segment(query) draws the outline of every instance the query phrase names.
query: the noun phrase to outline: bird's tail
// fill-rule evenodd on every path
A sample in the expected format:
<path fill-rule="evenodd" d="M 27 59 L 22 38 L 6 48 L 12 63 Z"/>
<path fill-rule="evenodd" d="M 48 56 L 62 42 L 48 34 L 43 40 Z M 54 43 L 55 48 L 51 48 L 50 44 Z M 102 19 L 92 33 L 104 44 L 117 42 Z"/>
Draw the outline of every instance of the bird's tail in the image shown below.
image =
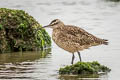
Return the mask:
<path fill-rule="evenodd" d="M 108 45 L 108 40 L 104 39 L 103 40 L 103 44 Z"/>

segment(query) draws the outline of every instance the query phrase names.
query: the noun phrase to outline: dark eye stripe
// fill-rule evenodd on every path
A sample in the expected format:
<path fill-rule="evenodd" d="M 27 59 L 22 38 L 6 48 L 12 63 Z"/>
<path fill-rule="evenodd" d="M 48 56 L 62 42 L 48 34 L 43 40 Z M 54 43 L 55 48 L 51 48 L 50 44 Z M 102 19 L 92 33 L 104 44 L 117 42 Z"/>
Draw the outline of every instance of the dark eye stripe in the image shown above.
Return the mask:
<path fill-rule="evenodd" d="M 54 20 L 49 24 L 53 25 L 58 24 L 58 19 L 56 19 Z"/>
<path fill-rule="evenodd" d="M 57 20 L 53 20 L 50 24 L 57 22 L 55 21 Z"/>
<path fill-rule="evenodd" d="M 55 25 L 59 23 L 58 22 L 55 22 L 51 23 L 51 25 Z"/>
<path fill-rule="evenodd" d="M 51 22 L 56 22 L 58 20 L 54 20 Z"/>

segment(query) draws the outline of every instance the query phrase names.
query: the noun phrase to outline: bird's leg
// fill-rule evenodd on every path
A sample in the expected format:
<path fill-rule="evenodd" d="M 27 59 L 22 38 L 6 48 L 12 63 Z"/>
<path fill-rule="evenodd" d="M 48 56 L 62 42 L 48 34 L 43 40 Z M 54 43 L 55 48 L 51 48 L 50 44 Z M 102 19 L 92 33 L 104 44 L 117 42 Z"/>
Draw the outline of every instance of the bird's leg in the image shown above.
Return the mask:
<path fill-rule="evenodd" d="M 78 53 L 80 61 L 81 62 L 82 61 L 81 56 L 79 51 Z"/>
<path fill-rule="evenodd" d="M 71 63 L 72 65 L 75 57 L 73 52 L 72 55 L 72 59 Z"/>

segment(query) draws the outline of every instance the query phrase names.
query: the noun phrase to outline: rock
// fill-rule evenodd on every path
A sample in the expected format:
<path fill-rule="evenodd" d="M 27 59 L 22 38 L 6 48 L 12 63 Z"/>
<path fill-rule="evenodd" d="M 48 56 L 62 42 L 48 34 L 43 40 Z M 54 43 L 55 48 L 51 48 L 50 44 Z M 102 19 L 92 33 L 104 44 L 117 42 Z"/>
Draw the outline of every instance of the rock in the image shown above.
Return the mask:
<path fill-rule="evenodd" d="M 78 62 L 75 64 L 68 66 L 63 67 L 65 68 L 60 68 L 59 70 L 59 74 L 96 74 L 110 72 L 111 70 L 107 67 L 103 65 L 102 65 L 96 61 L 92 61 L 94 62 Z"/>
<path fill-rule="evenodd" d="M 0 8 L 0 53 L 7 52 L 15 51 L 19 51 L 23 50 L 21 51 L 32 50 L 30 51 L 36 50 L 40 50 L 44 48 L 44 47 L 48 47 L 51 46 L 51 40 L 47 32 L 42 28 L 41 27 L 41 26 L 34 18 L 24 11 L 22 10 L 17 10 L 4 8 Z"/>

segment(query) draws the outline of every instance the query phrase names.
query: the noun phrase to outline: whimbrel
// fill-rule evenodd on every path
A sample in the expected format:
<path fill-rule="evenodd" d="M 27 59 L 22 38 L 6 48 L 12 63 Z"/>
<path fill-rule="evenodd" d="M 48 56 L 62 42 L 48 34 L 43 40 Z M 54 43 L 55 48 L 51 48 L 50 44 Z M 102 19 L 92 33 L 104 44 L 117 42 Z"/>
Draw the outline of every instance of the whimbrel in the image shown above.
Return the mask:
<path fill-rule="evenodd" d="M 73 64 L 74 58 L 75 58 L 74 53 L 77 52 L 80 60 L 81 62 L 81 56 L 79 51 L 81 51 L 85 49 L 87 49 L 92 46 L 95 46 L 103 44 L 107 45 L 108 43 L 106 39 L 101 39 L 89 33 L 83 29 L 79 27 L 71 25 L 66 25 L 61 21 L 58 19 L 56 19 L 52 21 L 49 25 L 43 27 L 49 27 L 53 29 L 52 36 L 53 41 L 61 48 L 71 53 L 72 53 L 72 59 L 71 64 Z"/>

